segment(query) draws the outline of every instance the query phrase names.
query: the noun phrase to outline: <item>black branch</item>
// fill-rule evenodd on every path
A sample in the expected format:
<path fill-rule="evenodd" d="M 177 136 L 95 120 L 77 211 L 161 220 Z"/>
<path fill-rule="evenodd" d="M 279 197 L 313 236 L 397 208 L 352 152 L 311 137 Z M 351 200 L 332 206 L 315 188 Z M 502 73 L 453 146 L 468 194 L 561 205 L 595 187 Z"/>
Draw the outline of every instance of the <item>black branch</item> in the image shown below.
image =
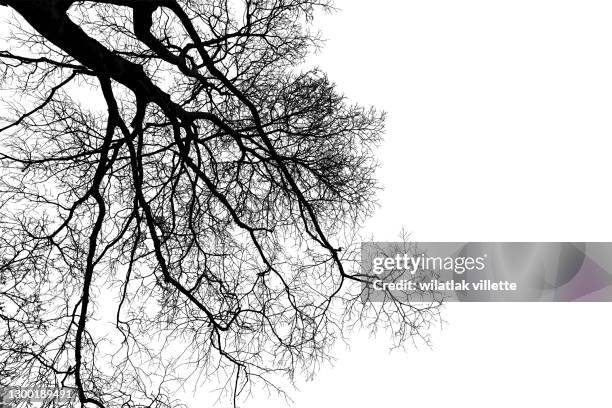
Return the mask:
<path fill-rule="evenodd" d="M 239 394 L 248 395 L 254 384 L 282 393 L 276 379 L 311 375 L 352 327 L 387 328 L 399 346 L 412 338 L 427 339 L 427 327 L 437 319 L 439 304 L 412 304 L 397 300 L 375 305 L 361 302 L 360 296 L 366 277 L 358 271 L 357 230 L 376 205 L 375 150 L 384 129 L 384 113 L 349 103 L 321 70 L 304 68 L 305 57 L 322 44 L 310 23 L 317 12 L 334 10 L 329 0 L 1 0 L 0 4 L 13 12 L 11 34 L 0 53 L 0 77 L 5 108 L 0 127 L 0 386 L 75 386 L 81 406 L 116 407 L 167 407 L 180 405 L 173 391 L 186 384 L 217 383 L 235 405 Z M 62 401 L 50 400 L 47 406 L 61 406 Z"/>

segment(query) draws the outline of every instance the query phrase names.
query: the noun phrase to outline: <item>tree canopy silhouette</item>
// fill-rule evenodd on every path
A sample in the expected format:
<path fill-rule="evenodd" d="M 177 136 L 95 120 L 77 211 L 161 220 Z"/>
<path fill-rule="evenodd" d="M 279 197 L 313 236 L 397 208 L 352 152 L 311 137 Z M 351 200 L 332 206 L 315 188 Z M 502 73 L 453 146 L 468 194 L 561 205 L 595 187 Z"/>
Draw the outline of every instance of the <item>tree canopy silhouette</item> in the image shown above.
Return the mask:
<path fill-rule="evenodd" d="M 436 317 L 437 304 L 416 305 L 395 301 L 373 305 L 359 299 L 365 278 L 355 266 L 354 232 L 373 208 L 376 189 L 374 150 L 381 137 L 385 115 L 347 102 L 323 71 L 303 68 L 306 56 L 322 44 L 311 23 L 317 11 L 333 10 L 329 0 L 0 0 L 12 13 L 0 55 L 3 101 L 0 200 L 0 385 L 74 386 L 82 405 L 104 407 L 176 406 L 173 390 L 187 381 L 218 381 L 232 400 L 256 383 L 276 390 L 275 375 L 281 374 L 292 380 L 297 373 L 311 374 L 329 355 L 331 346 L 355 325 L 390 329 L 398 345 L 410 336 L 427 336 L 422 330 Z"/>

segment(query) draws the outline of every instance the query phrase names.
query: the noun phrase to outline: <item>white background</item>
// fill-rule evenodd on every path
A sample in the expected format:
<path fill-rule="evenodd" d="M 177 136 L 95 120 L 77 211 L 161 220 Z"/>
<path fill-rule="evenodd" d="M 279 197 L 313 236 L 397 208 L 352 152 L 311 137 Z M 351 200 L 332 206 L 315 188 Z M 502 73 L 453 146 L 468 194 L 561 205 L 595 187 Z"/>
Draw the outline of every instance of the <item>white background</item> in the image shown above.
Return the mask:
<path fill-rule="evenodd" d="M 388 127 L 380 153 L 381 206 L 366 229 L 379 240 L 396 240 L 402 226 L 418 241 L 612 241 L 611 144 L 612 112 L 612 2 L 585 0 L 418 0 L 336 0 L 342 12 L 317 20 L 328 42 L 321 54 L 313 58 L 354 102 L 374 105 L 389 112 Z M 335 366 L 324 366 L 314 381 L 299 384 L 301 390 L 291 393 L 296 408 L 329 407 L 558 407 L 601 407 L 610 405 L 611 330 L 612 303 L 608 304 L 448 304 L 444 310 L 445 326 L 432 330 L 433 345 L 389 353 L 387 339 L 356 335 L 349 349 L 338 347 Z M 285 407 L 285 402 L 258 394 L 246 407 Z"/>
<path fill-rule="evenodd" d="M 396 240 L 402 225 L 419 241 L 612 241 L 612 196 L 610 185 L 612 170 L 612 2 L 606 1 L 480 0 L 375 0 L 336 0 L 342 12 L 318 20 L 328 44 L 315 60 L 352 100 L 382 108 L 389 113 L 387 134 L 380 152 L 381 206 L 367 228 L 379 240 Z M 601 407 L 610 405 L 610 368 L 612 364 L 612 304 L 448 304 L 444 311 L 445 325 L 433 331 L 433 346 L 389 353 L 387 339 L 356 336 L 349 351 L 340 346 L 335 367 L 324 367 L 316 378 L 292 394 L 296 408 L 345 406 L 350 407 Z M 280 402 L 260 397 L 246 406 L 267 407 L 285 406 Z"/>

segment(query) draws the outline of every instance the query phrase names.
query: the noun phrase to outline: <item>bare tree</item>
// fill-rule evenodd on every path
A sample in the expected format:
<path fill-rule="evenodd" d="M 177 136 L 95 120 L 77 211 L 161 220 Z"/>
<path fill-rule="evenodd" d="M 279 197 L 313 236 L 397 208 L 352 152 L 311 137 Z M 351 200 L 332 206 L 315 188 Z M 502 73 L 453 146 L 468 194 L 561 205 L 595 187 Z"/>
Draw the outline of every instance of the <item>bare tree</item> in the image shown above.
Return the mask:
<path fill-rule="evenodd" d="M 310 23 L 316 12 L 333 10 L 329 0 L 0 0 L 14 12 L 0 57 L 5 112 L 1 126 L 0 249 L 0 385 L 75 386 L 81 405 L 104 407 L 176 406 L 172 391 L 185 382 L 220 381 L 232 401 L 255 384 L 276 390 L 277 373 L 292 380 L 298 372 L 309 376 L 329 355 L 330 347 L 352 327 L 389 328 L 399 345 L 412 336 L 427 336 L 423 331 L 437 315 L 437 304 L 415 305 L 398 301 L 376 304 L 362 303 L 359 296 L 368 278 L 355 269 L 354 231 L 373 208 L 375 190 L 373 151 L 383 130 L 384 114 L 348 103 L 322 71 L 301 69 L 306 56 L 321 44 Z"/>

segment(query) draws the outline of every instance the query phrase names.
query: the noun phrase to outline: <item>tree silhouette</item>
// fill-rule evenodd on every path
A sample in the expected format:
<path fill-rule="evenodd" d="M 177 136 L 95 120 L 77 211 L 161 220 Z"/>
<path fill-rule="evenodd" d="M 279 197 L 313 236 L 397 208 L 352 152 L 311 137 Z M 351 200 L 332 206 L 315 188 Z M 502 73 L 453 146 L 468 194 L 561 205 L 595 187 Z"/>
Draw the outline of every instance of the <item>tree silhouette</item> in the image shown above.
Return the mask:
<path fill-rule="evenodd" d="M 233 400 L 256 384 L 278 391 L 274 378 L 312 373 L 329 355 L 330 347 L 352 327 L 389 328 L 398 345 L 412 336 L 427 337 L 423 331 L 437 315 L 437 304 L 411 304 L 397 301 L 375 304 L 360 301 L 360 293 L 369 278 L 358 271 L 354 232 L 373 208 L 376 189 L 373 152 L 383 130 L 384 114 L 348 103 L 322 71 L 302 68 L 306 56 L 322 44 L 310 24 L 316 12 L 333 10 L 329 0 L 0 0 L 0 5 L 12 8 L 11 27 L 0 55 L 5 111 L 1 128 L 0 251 L 0 386 L 75 386 L 81 405 L 104 407 L 177 406 L 173 391 L 188 381 L 221 383 L 221 394 Z M 60 406 L 64 402 L 49 399 L 48 406 Z"/>

